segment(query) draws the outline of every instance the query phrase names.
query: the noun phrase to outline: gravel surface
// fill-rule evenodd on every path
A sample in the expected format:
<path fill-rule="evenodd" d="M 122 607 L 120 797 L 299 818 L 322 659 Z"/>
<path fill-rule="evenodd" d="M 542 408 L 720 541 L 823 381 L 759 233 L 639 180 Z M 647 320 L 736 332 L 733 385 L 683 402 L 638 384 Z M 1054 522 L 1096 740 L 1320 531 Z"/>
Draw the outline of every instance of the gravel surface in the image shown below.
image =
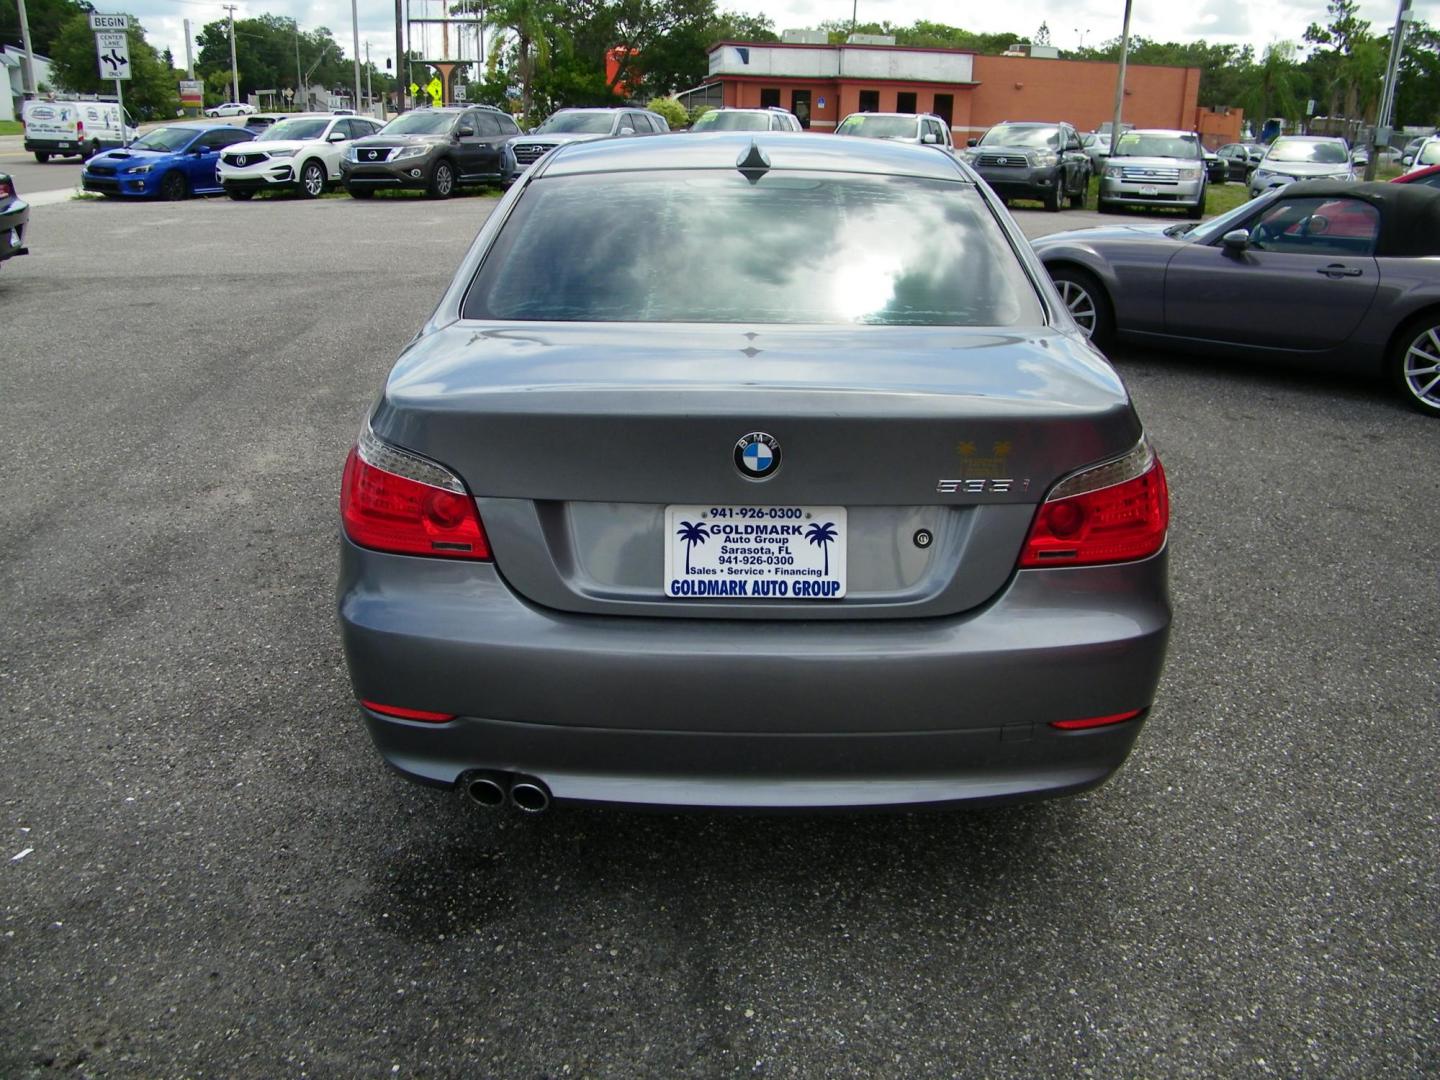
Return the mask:
<path fill-rule="evenodd" d="M 536 820 L 491 813 L 392 776 L 366 742 L 343 670 L 333 612 L 338 471 L 363 411 L 395 356 L 430 309 L 491 201 L 471 198 L 439 204 L 419 200 L 123 205 L 81 201 L 33 210 L 32 254 L 0 269 L 0 739 L 0 1076 L 572 1076 L 1423 1076 L 1440 1072 L 1437 727 L 1440 717 L 1439 428 L 1369 383 L 1146 353 L 1118 357 L 1174 485 L 1174 638 L 1159 701 L 1130 763 L 1107 788 L 1069 801 L 976 813 L 770 818 L 559 810 Z M 1021 213 L 1033 232 L 1090 217 Z"/>

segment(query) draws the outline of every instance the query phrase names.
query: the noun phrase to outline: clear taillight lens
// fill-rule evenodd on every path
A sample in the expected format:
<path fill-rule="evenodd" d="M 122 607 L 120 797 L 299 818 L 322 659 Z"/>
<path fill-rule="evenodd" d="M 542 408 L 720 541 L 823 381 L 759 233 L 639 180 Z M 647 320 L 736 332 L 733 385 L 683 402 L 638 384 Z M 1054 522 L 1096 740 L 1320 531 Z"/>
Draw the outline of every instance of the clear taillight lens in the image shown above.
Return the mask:
<path fill-rule="evenodd" d="M 1143 440 L 1126 456 L 1068 477 L 1056 485 L 1039 509 L 1021 553 L 1020 568 L 1092 565 L 1138 560 L 1156 554 L 1165 544 L 1169 517 L 1168 489 L 1163 469 L 1147 440 Z"/>
<path fill-rule="evenodd" d="M 367 427 L 347 458 L 342 482 L 341 503 L 342 523 L 347 537 L 357 545 L 385 552 L 448 558 L 489 559 L 492 553 L 475 504 L 458 477 L 442 466 L 381 441 Z"/>

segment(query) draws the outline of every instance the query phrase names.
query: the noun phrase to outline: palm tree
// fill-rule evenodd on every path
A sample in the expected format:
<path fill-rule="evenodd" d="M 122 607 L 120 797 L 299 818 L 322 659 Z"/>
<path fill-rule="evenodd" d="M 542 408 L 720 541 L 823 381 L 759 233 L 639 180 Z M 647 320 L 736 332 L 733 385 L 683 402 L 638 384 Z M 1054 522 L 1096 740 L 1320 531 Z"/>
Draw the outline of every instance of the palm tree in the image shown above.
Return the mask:
<path fill-rule="evenodd" d="M 527 124 L 531 121 L 532 83 L 535 72 L 547 68 L 550 60 L 550 40 L 547 32 L 558 29 L 556 23 L 559 12 L 552 0 L 494 0 L 485 10 L 482 21 L 484 25 L 498 31 L 512 33 L 516 39 L 522 91 L 522 108 Z M 497 40 L 495 48 L 499 48 L 501 43 Z"/>
<path fill-rule="evenodd" d="M 806 531 L 805 536 L 810 543 L 821 546 L 824 554 L 824 576 L 828 576 L 828 544 L 837 539 L 837 533 L 833 522 L 827 522 L 823 524 L 812 523 Z"/>
<path fill-rule="evenodd" d="M 681 521 L 681 527 L 676 534 L 687 544 L 686 555 L 686 574 L 691 573 L 690 555 L 694 545 L 698 543 L 703 544 L 710 534 L 707 526 L 703 523 L 692 523 L 688 521 Z"/>

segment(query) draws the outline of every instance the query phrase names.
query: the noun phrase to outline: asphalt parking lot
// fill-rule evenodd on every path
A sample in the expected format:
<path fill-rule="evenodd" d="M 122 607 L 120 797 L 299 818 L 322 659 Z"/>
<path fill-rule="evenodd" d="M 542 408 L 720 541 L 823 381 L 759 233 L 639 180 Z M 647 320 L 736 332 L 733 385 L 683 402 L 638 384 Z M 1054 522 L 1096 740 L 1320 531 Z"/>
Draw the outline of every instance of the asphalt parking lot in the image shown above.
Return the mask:
<path fill-rule="evenodd" d="M 353 708 L 333 618 L 338 478 L 344 454 L 389 364 L 433 305 L 491 200 L 122 204 L 77 200 L 33 210 L 30 255 L 0 268 L 0 739 L 0 1076 L 395 1076 L 1434 1076 L 1440 1069 L 1440 783 L 1440 603 L 1437 427 L 1373 384 L 1150 353 L 1116 357 L 1171 475 L 1175 632 L 1159 699 L 1130 763 L 1108 787 L 1069 801 L 961 814 L 762 818 L 565 810 L 522 821 L 395 778 L 372 752 Z M 1020 213 L 1032 231 L 1093 216 Z"/>

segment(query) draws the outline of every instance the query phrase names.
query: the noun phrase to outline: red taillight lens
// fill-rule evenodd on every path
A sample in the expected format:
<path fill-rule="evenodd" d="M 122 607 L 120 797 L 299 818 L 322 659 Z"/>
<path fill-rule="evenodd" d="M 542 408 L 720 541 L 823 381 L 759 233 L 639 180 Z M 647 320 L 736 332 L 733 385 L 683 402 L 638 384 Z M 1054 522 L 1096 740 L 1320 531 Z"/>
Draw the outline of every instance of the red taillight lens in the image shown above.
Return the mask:
<path fill-rule="evenodd" d="M 8 182 L 0 181 L 0 199 L 7 199 L 14 195 L 14 189 Z"/>
<path fill-rule="evenodd" d="M 1148 466 L 1138 475 L 1104 487 L 1071 495 L 1063 495 L 1064 488 L 1078 480 L 1083 485 L 1085 473 L 1056 487 L 1062 497 L 1052 497 L 1040 507 L 1023 548 L 1019 564 L 1021 568 L 1092 565 L 1130 561 L 1152 556 L 1163 547 L 1168 529 L 1169 505 L 1165 474 L 1159 460 L 1148 453 Z"/>
<path fill-rule="evenodd" d="M 473 559 L 489 559 L 491 555 L 487 537 L 472 499 L 462 491 L 448 490 L 402 476 L 365 461 L 361 446 L 352 449 L 347 459 L 342 482 L 341 509 L 343 527 L 349 539 L 361 546 L 391 553 Z M 399 459 L 399 452 L 387 447 L 389 453 Z M 419 464 L 443 472 L 429 462 Z"/>
<path fill-rule="evenodd" d="M 455 714 L 428 711 L 380 704 L 363 698 L 360 702 L 365 708 L 384 715 L 402 719 L 437 723 L 446 722 L 455 719 Z"/>

